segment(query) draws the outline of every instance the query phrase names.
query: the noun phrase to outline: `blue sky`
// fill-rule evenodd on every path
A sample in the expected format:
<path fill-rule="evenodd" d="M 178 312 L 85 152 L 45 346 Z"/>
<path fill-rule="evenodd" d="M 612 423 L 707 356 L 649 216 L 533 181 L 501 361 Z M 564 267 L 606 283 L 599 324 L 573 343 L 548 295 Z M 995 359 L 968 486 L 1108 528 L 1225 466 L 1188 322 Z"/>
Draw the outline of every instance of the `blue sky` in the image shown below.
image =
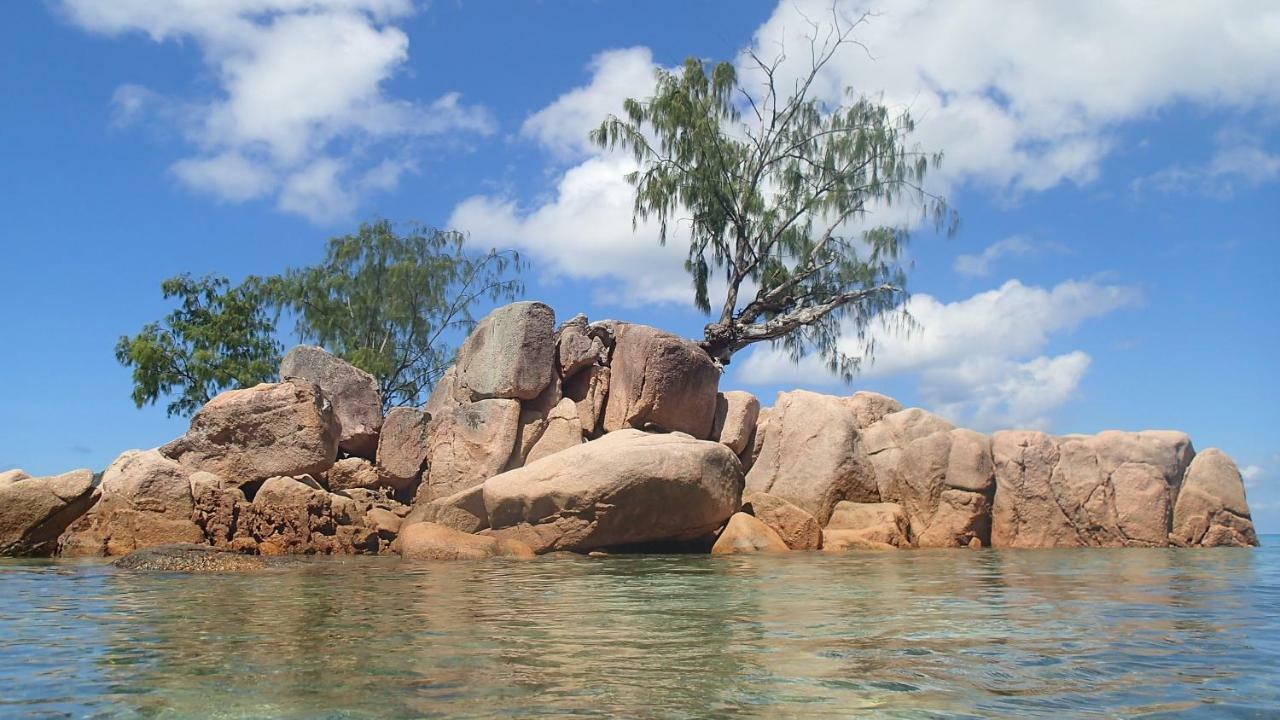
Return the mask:
<path fill-rule="evenodd" d="M 81 466 L 102 468 L 123 448 L 155 446 L 182 432 L 186 422 L 129 402 L 130 374 L 111 355 L 115 340 L 167 312 L 158 283 L 176 273 L 267 274 L 320 259 L 324 240 L 376 216 L 468 230 L 476 247 L 514 247 L 531 259 L 527 296 L 550 302 L 560 315 L 628 318 L 696 336 L 705 319 L 694 310 L 678 244 L 659 249 L 652 228 L 631 229 L 624 159 L 587 147 L 583 134 L 626 97 L 647 94 L 655 66 L 674 66 L 687 55 L 733 60 L 743 48 L 800 58 L 811 19 L 830 11 L 827 2 L 411 2 L 407 0 L 121 0 L 6 3 L 0 11 L 0 229 L 6 273 L 0 287 L 0 322 L 7 343 L 0 360 L 0 465 L 44 474 Z M 869 50 L 839 55 L 817 88 L 829 100 L 851 85 L 917 117 L 918 141 L 947 155 L 933 181 L 962 215 L 961 230 L 950 240 L 920 230 L 911 244 L 911 308 L 923 329 L 911 337 L 883 336 L 875 364 L 848 389 L 809 364 L 795 366 L 764 349 L 739 356 L 721 385 L 749 389 L 769 403 L 778 389 L 879 390 L 981 429 L 1028 425 L 1056 432 L 1183 428 L 1199 448 L 1219 446 L 1241 465 L 1260 530 L 1280 531 L 1280 342 L 1277 229 L 1280 224 L 1280 9 L 1270 2 L 1062 3 L 902 2 L 841 4 L 841 13 L 877 12 L 858 35 Z"/>

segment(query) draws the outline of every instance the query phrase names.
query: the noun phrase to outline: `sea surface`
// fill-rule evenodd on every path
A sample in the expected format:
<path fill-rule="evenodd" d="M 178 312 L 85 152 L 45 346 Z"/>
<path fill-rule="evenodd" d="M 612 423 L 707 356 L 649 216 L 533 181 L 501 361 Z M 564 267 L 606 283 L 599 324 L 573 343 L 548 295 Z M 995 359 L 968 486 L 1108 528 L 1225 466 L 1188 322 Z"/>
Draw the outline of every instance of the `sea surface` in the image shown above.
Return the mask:
<path fill-rule="evenodd" d="M 410 564 L 391 558 L 321 559 L 267 572 L 194 576 L 125 571 L 94 561 L 5 561 L 0 564 L 0 717 L 280 718 L 497 717 L 703 718 L 708 717 L 1058 718 L 1105 717 L 1280 718 L 1280 537 L 1268 536 L 1258 550 L 1147 550 L 939 551 L 723 557 L 685 556 L 546 557 L 537 561 Z"/>

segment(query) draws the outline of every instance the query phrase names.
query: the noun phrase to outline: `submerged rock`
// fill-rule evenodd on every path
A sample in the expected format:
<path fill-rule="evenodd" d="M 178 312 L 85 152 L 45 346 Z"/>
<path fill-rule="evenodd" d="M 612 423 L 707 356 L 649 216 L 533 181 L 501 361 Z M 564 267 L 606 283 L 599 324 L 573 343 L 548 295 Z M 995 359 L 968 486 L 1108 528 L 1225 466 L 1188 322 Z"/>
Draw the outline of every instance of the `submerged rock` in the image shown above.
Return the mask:
<path fill-rule="evenodd" d="M 751 493 L 743 497 L 743 511 L 752 515 L 776 532 L 791 550 L 816 550 L 822 547 L 822 527 L 814 516 L 801 508 L 781 498 L 765 493 Z"/>
<path fill-rule="evenodd" d="M 780 536 L 769 526 L 750 514 L 740 512 L 733 515 L 711 549 L 711 554 L 736 554 L 766 552 L 785 552 L 790 549 Z"/>
<path fill-rule="evenodd" d="M 245 555 L 230 550 L 202 545 L 182 544 L 172 544 L 151 547 L 137 550 L 114 561 L 113 566 L 126 570 L 157 572 L 211 573 L 253 571 L 285 566 L 291 564 L 290 559 Z"/>
<path fill-rule="evenodd" d="M 516 540 L 470 534 L 430 522 L 417 522 L 403 527 L 396 544 L 398 552 L 407 560 L 477 560 L 495 557 L 507 557 L 517 559 L 530 559 L 535 555 L 528 546 Z"/>

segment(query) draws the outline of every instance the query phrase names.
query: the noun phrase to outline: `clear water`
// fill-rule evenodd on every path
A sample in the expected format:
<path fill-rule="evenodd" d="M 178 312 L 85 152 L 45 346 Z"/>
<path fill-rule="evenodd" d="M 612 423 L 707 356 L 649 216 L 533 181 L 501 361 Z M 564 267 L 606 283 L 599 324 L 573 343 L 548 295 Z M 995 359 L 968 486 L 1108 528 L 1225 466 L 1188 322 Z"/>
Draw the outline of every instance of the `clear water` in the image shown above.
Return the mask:
<path fill-rule="evenodd" d="M 120 571 L 100 562 L 11 561 L 0 564 L 0 715 L 20 717 L 896 717 L 1280 717 L 1280 537 L 1258 550 L 934 551 L 721 558 L 678 556 L 591 558 L 557 557 L 534 561 L 409 565 L 392 558 L 320 560 L 275 572 L 192 577 Z"/>

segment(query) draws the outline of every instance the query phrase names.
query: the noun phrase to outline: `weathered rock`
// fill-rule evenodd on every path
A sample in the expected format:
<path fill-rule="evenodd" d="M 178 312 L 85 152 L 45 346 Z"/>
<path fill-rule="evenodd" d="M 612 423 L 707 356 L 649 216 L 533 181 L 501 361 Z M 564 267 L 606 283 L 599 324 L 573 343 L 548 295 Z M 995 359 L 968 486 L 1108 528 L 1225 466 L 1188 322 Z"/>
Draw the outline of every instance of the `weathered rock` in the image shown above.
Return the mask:
<path fill-rule="evenodd" d="M 579 314 L 564 323 L 557 332 L 557 358 L 561 378 L 567 379 L 584 369 L 602 362 L 605 354 L 605 347 L 602 338 L 592 333 L 585 315 Z"/>
<path fill-rule="evenodd" d="M 554 377 L 545 390 L 537 398 L 520 403 L 519 419 L 517 426 L 515 445 L 504 469 L 511 469 L 522 466 L 531 450 L 547 429 L 551 412 L 562 399 L 560 383 L 558 377 Z"/>
<path fill-rule="evenodd" d="M 403 490 L 408 481 L 387 472 L 362 457 L 349 457 L 337 461 L 325 474 L 325 484 L 332 493 L 355 488 L 366 488 L 389 487 Z"/>
<path fill-rule="evenodd" d="M 645 325 L 619 323 L 614 327 L 615 343 L 610 368 L 609 396 L 606 404 L 603 427 L 607 433 L 624 428 L 644 428 L 651 425 L 664 430 L 685 432 L 699 439 L 709 439 L 714 419 L 719 372 L 708 355 L 692 342 Z"/>
<path fill-rule="evenodd" d="M 538 302 L 517 302 L 496 309 L 478 323 L 459 350 L 456 366 L 456 384 L 472 400 L 500 398 L 531 400 L 540 394 L 551 380 L 555 362 L 554 313 L 550 307 Z"/>
<path fill-rule="evenodd" d="M 275 475 L 323 474 L 334 463 L 337 451 L 338 429 L 331 408 L 313 383 L 296 380 L 273 384 L 261 384 L 251 388 L 228 391 L 218 395 L 197 412 L 186 435 L 161 447 L 160 453 L 192 469 L 210 472 L 237 486 L 260 481 Z"/>
<path fill-rule="evenodd" d="M 857 503 L 844 501 L 837 504 L 832 514 L 830 522 L 824 532 L 823 549 L 831 551 L 854 549 L 888 549 L 909 547 L 909 519 L 903 508 L 896 503 Z"/>
<path fill-rule="evenodd" d="M 751 440 L 760 409 L 759 400 L 753 395 L 743 391 L 729 391 L 722 393 L 717 393 L 715 414 L 710 438 L 728 446 L 736 454 L 741 456 Z"/>
<path fill-rule="evenodd" d="M 992 512 L 992 545 L 996 547 L 1104 547 L 1165 545 L 1169 522 L 1168 508 L 1173 505 L 1185 466 L 1194 452 L 1185 434 L 1166 431 L 1124 432 L 1110 431 L 1094 436 L 1066 436 L 1059 438 L 1026 431 L 1006 431 L 993 434 L 992 443 L 997 487 Z"/>
<path fill-rule="evenodd" d="M 844 401 L 854 414 L 855 422 L 858 428 L 866 428 L 879 421 L 885 416 L 903 410 L 902 406 L 897 400 L 878 393 L 867 391 L 859 391 Z"/>
<path fill-rule="evenodd" d="M 1210 448 L 1200 453 L 1191 461 L 1174 508 L 1171 539 L 1178 545 L 1227 546 L 1256 546 L 1258 541 L 1246 500 L 1242 478 L 1234 462 L 1217 448 Z"/>
<path fill-rule="evenodd" d="M 875 470 L 878 491 L 882 500 L 900 504 L 909 516 L 913 543 L 923 547 L 968 547 L 976 538 L 983 546 L 990 543 L 990 498 L 994 489 L 994 474 L 989 438 L 970 430 L 954 428 L 950 423 L 922 410 L 915 408 L 887 414 L 861 431 L 864 444 Z"/>
<path fill-rule="evenodd" d="M 113 565 L 121 569 L 137 571 L 194 573 L 214 573 L 262 570 L 291 564 L 287 559 L 245 555 L 227 549 L 193 544 L 171 544 L 140 549 L 116 560 Z"/>
<path fill-rule="evenodd" d="M 320 347 L 303 345 L 292 348 L 282 359 L 280 373 L 282 379 L 299 378 L 315 383 L 332 406 L 339 430 L 339 449 L 347 453 L 367 458 L 373 458 L 377 448 L 378 436 L 382 423 L 382 407 L 376 379 L 370 374 L 330 354 Z"/>
<path fill-rule="evenodd" d="M 475 486 L 503 471 L 515 448 L 521 406 L 517 400 L 487 399 L 461 406 L 432 421 L 428 429 L 428 468 L 418 492 L 418 500 L 428 501 L 447 496 Z"/>
<path fill-rule="evenodd" d="M 535 442 L 525 458 L 525 464 L 533 462 L 547 456 L 583 443 L 583 428 L 578 416 L 576 403 L 572 399 L 564 398 L 548 414 L 543 432 Z"/>
<path fill-rule="evenodd" d="M 450 365 L 436 382 L 426 404 L 423 409 L 428 416 L 435 417 L 439 416 L 459 405 L 465 404 L 466 400 L 458 397 L 464 393 L 457 388 L 456 373 L 456 365 Z"/>
<path fill-rule="evenodd" d="M 765 493 L 751 493 L 744 496 L 742 511 L 752 515 L 775 531 L 791 550 L 816 550 L 822 547 L 822 527 L 813 515 L 784 499 Z"/>
<path fill-rule="evenodd" d="M 765 423 L 756 431 L 763 436 L 759 452 L 746 478 L 747 493 L 766 492 L 784 499 L 811 513 L 822 523 L 828 519 L 835 504 L 840 501 L 875 502 L 879 500 L 874 471 L 862 448 L 853 414 L 842 399 L 801 390 L 780 394 Z"/>
<path fill-rule="evenodd" d="M 59 540 L 59 554 L 66 556 L 89 555 L 123 555 L 145 547 L 178 543 L 204 543 L 204 532 L 193 520 L 192 470 L 162 455 L 156 450 L 131 450 L 122 454 L 104 471 L 99 488 L 101 498 L 92 509 L 70 526 Z M 197 471 L 201 476 L 209 474 Z"/>
<path fill-rule="evenodd" d="M 264 482 L 250 502 L 236 502 L 233 510 L 234 526 L 226 546 L 244 551 L 268 555 L 295 554 L 344 554 L 375 553 L 383 549 L 377 529 L 369 525 L 364 517 L 368 509 L 350 497 L 327 492 L 308 476 L 293 477 L 273 477 Z M 197 517 L 201 515 L 206 503 L 204 496 L 197 499 Z M 220 540 L 214 539 L 215 544 L 223 544 Z"/>
<path fill-rule="evenodd" d="M 377 454 L 377 465 L 381 469 L 384 480 L 393 486 L 402 489 L 410 487 L 419 480 L 428 457 L 428 431 L 431 415 L 411 408 L 398 407 L 390 410 L 386 415 L 379 438 Z"/>
<path fill-rule="evenodd" d="M 92 472 L 86 469 L 72 471 L 58 476 L 22 478 L 0 487 L 0 556 L 49 556 L 56 550 L 58 537 L 97 501 L 98 493 Z"/>
<path fill-rule="evenodd" d="M 428 522 L 446 526 L 464 533 L 475 533 L 488 528 L 489 524 L 484 502 L 482 485 L 477 485 L 449 496 L 417 504 L 405 518 L 405 525 L 414 522 Z"/>
<path fill-rule="evenodd" d="M 399 553 L 407 560 L 478 560 L 496 557 L 507 557 L 515 559 L 529 559 L 535 556 L 529 547 L 515 540 L 468 534 L 440 525 L 428 522 L 416 522 L 403 527 L 396 542 Z"/>
<path fill-rule="evenodd" d="M 0 472 L 0 486 L 5 486 L 32 477 L 27 473 L 20 469 L 13 469 L 4 472 Z"/>
<path fill-rule="evenodd" d="M 744 473 L 749 473 L 761 451 L 766 433 L 766 429 L 773 409 L 762 407 L 758 414 L 756 424 L 747 449 L 740 456 L 743 465 Z"/>
<path fill-rule="evenodd" d="M 596 365 L 579 372 L 565 380 L 563 384 L 563 396 L 573 400 L 577 407 L 577 413 L 584 432 L 593 437 L 601 432 L 610 379 L 610 368 Z"/>
<path fill-rule="evenodd" d="M 766 552 L 784 552 L 790 549 L 780 536 L 771 527 L 752 515 L 742 512 L 733 514 L 711 550 L 711 554 L 736 554 Z"/>
<path fill-rule="evenodd" d="M 383 508 L 375 507 L 370 509 L 365 513 L 366 524 L 378 532 L 381 537 L 388 539 L 395 539 L 404 521 L 400 516 L 389 510 Z"/>
<path fill-rule="evenodd" d="M 717 443 L 696 440 L 681 434 L 649 434 L 636 430 L 620 430 L 487 480 L 482 489 L 487 514 L 494 536 L 521 540 L 539 553 L 557 550 L 586 551 L 628 544 L 696 539 L 719 528 L 739 507 L 742 480 L 739 462 L 729 449 Z"/>

